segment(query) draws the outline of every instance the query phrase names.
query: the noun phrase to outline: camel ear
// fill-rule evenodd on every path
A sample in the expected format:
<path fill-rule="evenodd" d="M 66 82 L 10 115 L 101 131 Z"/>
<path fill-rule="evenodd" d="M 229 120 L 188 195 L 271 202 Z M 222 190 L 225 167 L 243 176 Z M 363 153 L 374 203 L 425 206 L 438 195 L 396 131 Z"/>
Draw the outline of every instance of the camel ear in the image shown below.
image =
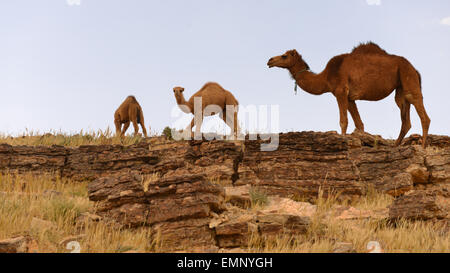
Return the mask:
<path fill-rule="evenodd" d="M 291 49 L 290 55 L 294 57 L 297 55 L 298 56 L 301 58 L 302 58 L 301 54 L 299 54 L 294 48 L 292 51 Z"/>

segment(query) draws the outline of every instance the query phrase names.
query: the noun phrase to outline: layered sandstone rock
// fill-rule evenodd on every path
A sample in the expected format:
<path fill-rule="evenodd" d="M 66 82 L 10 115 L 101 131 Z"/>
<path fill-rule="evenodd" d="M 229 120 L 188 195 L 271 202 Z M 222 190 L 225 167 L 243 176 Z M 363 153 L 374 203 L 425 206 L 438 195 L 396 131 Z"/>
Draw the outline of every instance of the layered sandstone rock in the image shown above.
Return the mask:
<path fill-rule="evenodd" d="M 318 133 L 312 132 L 280 134 L 278 148 L 274 151 L 260 151 L 264 140 L 226 141 L 169 141 L 163 137 L 153 138 L 132 146 L 105 145 L 70 148 L 58 146 L 36 147 L 0 145 L 0 172 L 54 173 L 78 181 L 89 180 L 89 198 L 97 203 L 98 215 L 129 227 L 147 226 L 153 229 L 155 236 L 164 240 L 167 250 L 200 251 L 214 251 L 221 247 L 231 248 L 244 246 L 254 234 L 261 236 L 269 236 L 287 233 L 305 233 L 315 209 L 312 205 L 291 200 L 311 201 L 320 195 L 337 194 L 342 198 L 357 198 L 366 193 L 370 186 L 397 198 L 389 210 L 389 218 L 428 219 L 448 219 L 449 203 L 448 186 L 450 182 L 450 137 L 430 135 L 428 148 L 423 149 L 417 136 L 407 138 L 402 146 L 394 147 L 392 141 L 365 134 L 340 135 L 335 132 Z M 334 216 L 340 219 L 385 218 L 386 211 L 375 212 L 357 211 L 347 208 L 341 214 Z M 270 201 L 264 209 L 247 210 L 251 203 L 250 189 L 255 189 L 267 195 Z"/>
<path fill-rule="evenodd" d="M 450 221 L 450 183 L 444 186 L 432 188 L 425 190 L 414 190 L 396 199 L 390 207 L 389 210 L 389 217 L 392 219 L 398 219 L 400 218 L 414 220 L 443 220 Z"/>
<path fill-rule="evenodd" d="M 122 174 L 114 177 L 100 178 L 90 183 L 88 188 L 90 200 L 96 201 L 98 205 L 97 213 L 103 217 L 114 219 L 123 225 L 128 227 L 151 226 L 154 230 L 155 236 L 160 236 L 160 240 L 164 241 L 164 247 L 171 250 L 183 250 L 188 246 L 194 248 L 199 247 L 206 248 L 215 246 L 214 235 L 209 226 L 210 219 L 214 213 L 220 213 L 223 209 L 223 201 L 224 197 L 223 188 L 209 182 L 201 175 L 191 175 L 166 178 L 162 178 L 151 182 L 145 191 L 143 185 L 143 177 L 134 172 L 130 174 Z"/>
<path fill-rule="evenodd" d="M 1 240 L 0 241 L 0 253 L 33 253 L 37 252 L 37 245 L 35 240 L 28 236 L 20 236 L 18 237 Z"/>
<path fill-rule="evenodd" d="M 450 183 L 450 136 L 429 136 L 430 146 L 425 150 L 421 148 L 419 138 L 413 136 L 405 140 L 405 144 L 399 147 L 393 147 L 390 142 L 367 134 L 358 134 L 343 136 L 333 132 L 320 133 L 314 132 L 293 133 L 280 134 L 278 149 L 270 152 L 261 151 L 262 140 L 228 141 L 168 141 L 164 137 L 152 138 L 148 141 L 133 146 L 107 145 L 92 145 L 69 148 L 59 146 L 39 147 L 0 145 L 0 171 L 5 172 L 51 172 L 77 180 L 93 180 L 100 177 L 135 171 L 145 174 L 157 173 L 162 176 L 167 177 L 191 174 L 198 174 L 225 185 L 251 185 L 260 187 L 273 194 L 284 196 L 307 197 L 316 196 L 320 187 L 326 195 L 329 192 L 341 192 L 341 195 L 358 196 L 365 193 L 369 185 L 398 197 L 411 189 L 416 185 L 424 184 Z"/>
<path fill-rule="evenodd" d="M 297 133 L 280 134 L 279 148 L 272 152 L 262 152 L 258 149 L 263 141 L 246 141 L 243 157 L 238 166 L 239 178 L 234 185 L 244 185 L 249 184 L 260 187 L 272 194 L 290 197 L 311 199 L 317 197 L 320 188 L 326 197 L 328 193 L 340 193 L 342 197 L 355 197 L 365 194 L 369 186 L 395 196 L 399 196 L 412 189 L 417 184 L 450 183 L 450 153 L 449 137 L 435 136 L 430 136 L 431 147 L 424 150 L 416 143 L 409 140 L 405 141 L 415 145 L 405 145 L 398 147 L 393 147 L 390 142 L 365 134 L 358 134 L 347 136 L 339 135 L 333 132 L 321 133 L 303 132 Z"/>
<path fill-rule="evenodd" d="M 25 172 L 41 174 L 47 172 L 52 173 L 61 174 L 65 167 L 69 150 L 62 146 L 41 146 L 37 147 L 31 146 L 13 146 L 5 144 L 0 144 L 0 169 L 4 172 Z"/>
<path fill-rule="evenodd" d="M 268 152 L 261 151 L 262 140 L 228 141 L 170 141 L 162 137 L 152 138 L 145 142 L 130 146 L 110 145 L 92 145 L 69 148 L 60 146 L 38 147 L 0 145 L 0 171 L 5 172 L 33 172 L 37 173 L 50 172 L 78 181 L 85 180 L 93 181 L 97 178 L 136 171 L 142 174 L 157 174 L 162 177 L 167 178 L 195 174 L 202 175 L 211 181 L 224 185 L 244 186 L 249 185 L 260 188 L 270 194 L 307 200 L 317 198 L 320 188 L 325 196 L 329 193 L 339 193 L 343 197 L 353 198 L 365 194 L 369 186 L 399 197 L 419 185 L 425 187 L 436 184 L 445 184 L 450 182 L 450 137 L 430 135 L 429 139 L 430 145 L 426 150 L 421 148 L 419 139 L 416 135 L 406 139 L 404 145 L 394 148 L 391 141 L 366 134 L 340 135 L 335 132 L 301 132 L 295 133 L 280 134 L 278 150 Z"/>
<path fill-rule="evenodd" d="M 270 199 L 269 205 L 263 209 L 257 210 L 247 210 L 236 207 L 231 207 L 225 203 L 225 192 L 223 187 L 212 183 L 201 175 L 187 175 L 153 180 L 144 187 L 145 182 L 144 177 L 136 173 L 129 173 L 115 176 L 100 178 L 90 183 L 88 187 L 89 198 L 97 203 L 97 213 L 106 220 L 111 219 L 126 227 L 136 227 L 149 226 L 153 231 L 154 239 L 162 242 L 163 250 L 174 251 L 216 251 L 220 248 L 228 248 L 247 245 L 251 235 L 276 236 L 286 233 L 291 234 L 305 233 L 310 222 L 311 207 L 290 200 L 276 199 Z M 286 204 L 278 209 L 277 204 Z"/>

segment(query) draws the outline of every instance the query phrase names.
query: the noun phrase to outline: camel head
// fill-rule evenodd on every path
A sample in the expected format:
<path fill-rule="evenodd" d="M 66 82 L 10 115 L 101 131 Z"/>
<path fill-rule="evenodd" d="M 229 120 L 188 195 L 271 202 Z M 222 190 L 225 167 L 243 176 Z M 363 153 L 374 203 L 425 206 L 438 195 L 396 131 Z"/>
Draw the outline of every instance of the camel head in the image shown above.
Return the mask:
<path fill-rule="evenodd" d="M 307 63 L 303 60 L 301 55 L 294 49 L 292 50 L 286 51 L 283 55 L 277 56 L 270 58 L 267 64 L 269 68 L 276 67 L 284 68 L 289 69 L 293 67 L 298 64 L 302 65 L 301 66 L 300 69 L 304 69 L 309 70 L 309 67 Z"/>
<path fill-rule="evenodd" d="M 181 98 L 183 95 L 184 88 L 182 87 L 174 87 L 173 90 L 174 94 L 176 98 Z"/>

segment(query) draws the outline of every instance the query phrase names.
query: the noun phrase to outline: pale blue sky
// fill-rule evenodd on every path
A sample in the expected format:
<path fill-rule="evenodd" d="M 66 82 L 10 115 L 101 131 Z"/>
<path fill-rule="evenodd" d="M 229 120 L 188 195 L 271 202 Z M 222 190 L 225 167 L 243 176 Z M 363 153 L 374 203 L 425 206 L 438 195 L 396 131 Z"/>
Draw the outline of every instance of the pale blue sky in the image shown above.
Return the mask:
<path fill-rule="evenodd" d="M 1 0 L 0 5 L 0 133 L 13 134 L 24 132 L 26 128 L 43 132 L 53 129 L 68 132 L 76 132 L 82 129 L 104 129 L 108 126 L 113 127 L 113 113 L 127 95 L 134 94 L 143 108 L 147 127 L 160 132 L 166 125 L 173 125 L 177 119 L 171 116 L 175 103 L 172 87 L 178 85 L 184 86 L 187 99 L 207 81 L 215 81 L 234 93 L 242 105 L 280 105 L 280 131 L 339 131 L 338 106 L 332 94 L 313 96 L 300 90 L 296 97 L 293 91 L 294 84 L 286 70 L 266 68 L 267 59 L 290 49 L 297 49 L 315 72 L 321 72 L 331 57 L 349 51 L 360 42 L 372 40 L 391 53 L 406 57 L 422 73 L 424 102 L 431 120 L 430 133 L 450 135 L 449 121 L 450 113 L 450 18 L 450 1 L 381 0 L 381 5 L 369 5 L 366 0 L 280 1 L 268 0 L 190 1 L 98 0 L 81 0 L 81 5 L 69 6 L 66 0 Z M 392 95 L 381 102 L 357 102 L 367 132 L 396 139 L 401 124 L 399 111 Z M 412 107 L 412 133 L 421 133 L 420 121 Z M 355 128 L 350 120 L 349 133 Z"/>

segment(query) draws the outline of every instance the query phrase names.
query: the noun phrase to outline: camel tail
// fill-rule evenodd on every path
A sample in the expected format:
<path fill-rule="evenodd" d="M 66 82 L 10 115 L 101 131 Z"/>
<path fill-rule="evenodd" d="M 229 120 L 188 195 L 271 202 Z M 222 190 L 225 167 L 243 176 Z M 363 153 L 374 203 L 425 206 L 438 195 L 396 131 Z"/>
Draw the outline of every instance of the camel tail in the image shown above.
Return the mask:
<path fill-rule="evenodd" d="M 417 69 L 415 69 L 413 65 L 406 59 L 402 57 L 401 58 L 402 62 L 401 63 L 399 71 L 400 81 L 402 87 L 406 90 L 410 90 L 418 88 L 420 92 L 422 89 L 422 79 L 421 75 Z"/>
<path fill-rule="evenodd" d="M 422 79 L 421 75 L 417 69 L 416 68 L 416 73 L 417 73 L 419 80 L 420 88 L 422 91 Z"/>
<path fill-rule="evenodd" d="M 137 119 L 137 123 L 140 124 L 141 124 L 141 120 L 143 123 L 143 119 L 142 110 L 138 108 L 137 109 L 136 117 Z"/>

